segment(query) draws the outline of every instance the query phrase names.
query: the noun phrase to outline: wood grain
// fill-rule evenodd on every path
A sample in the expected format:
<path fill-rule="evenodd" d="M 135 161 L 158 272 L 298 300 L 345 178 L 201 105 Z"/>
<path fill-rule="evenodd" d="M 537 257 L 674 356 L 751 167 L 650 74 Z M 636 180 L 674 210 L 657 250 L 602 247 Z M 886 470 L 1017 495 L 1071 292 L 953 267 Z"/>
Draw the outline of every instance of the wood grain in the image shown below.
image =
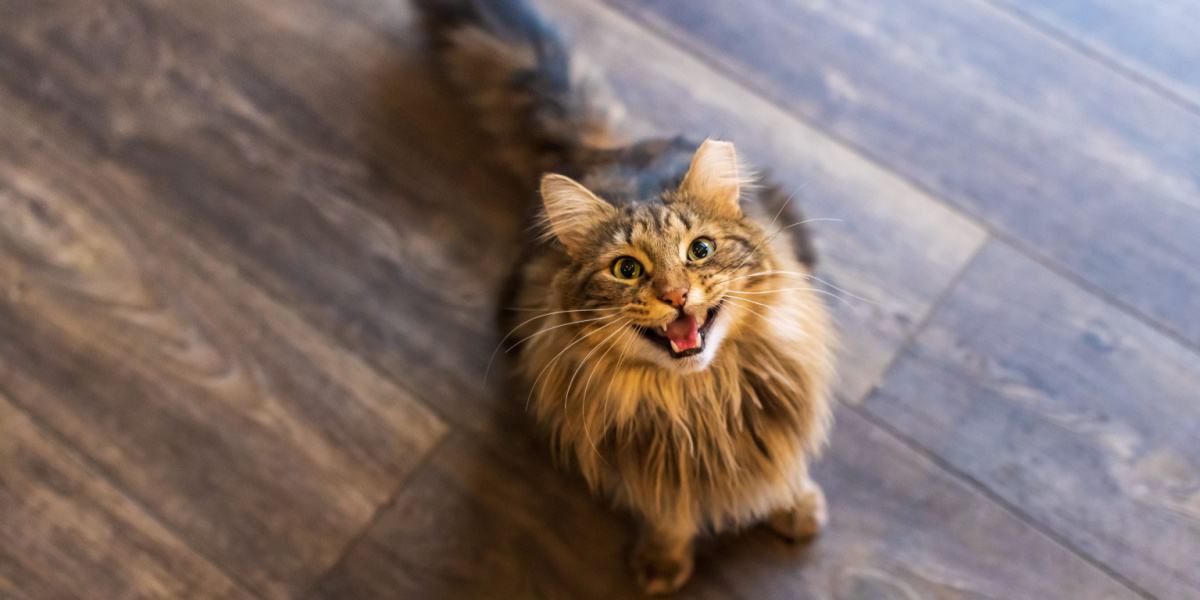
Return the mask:
<path fill-rule="evenodd" d="M 196 240 L 216 260 L 230 265 L 315 327 L 357 353 L 407 392 L 456 422 L 478 430 L 493 426 L 480 406 L 491 396 L 483 376 L 495 338 L 495 298 L 513 257 L 526 193 L 485 164 L 469 116 L 439 87 L 416 38 L 390 26 L 412 22 L 406 3 L 360 4 L 349 10 L 323 3 L 184 3 L 168 6 L 113 1 L 59 12 L 35 12 L 21 25 L 8 56 L 31 61 L 41 51 L 67 57 L 31 71 L 15 70 L 8 82 L 25 118 L 68 139 L 140 191 L 131 201 L 148 215 Z M 87 110 L 74 106 L 83 97 Z"/>
<path fill-rule="evenodd" d="M 971 212 L 1008 240 L 1070 272 L 1195 345 L 1200 343 L 1200 321 L 1194 319 L 1194 301 L 1200 290 L 1200 185 L 1194 166 L 1200 162 L 1200 117 L 986 4 L 953 0 L 918 0 L 897 5 L 863 0 L 834 3 L 756 0 L 737 2 L 666 0 L 650 3 L 610 0 L 794 112 L 954 204 Z"/>
<path fill-rule="evenodd" d="M 830 498 L 832 521 L 825 534 L 811 546 L 792 546 L 761 530 L 703 543 L 695 577 L 682 592 L 687 598 L 1044 598 L 1135 598 L 1133 593 L 903 446 L 852 412 L 841 412 L 836 439 L 817 472 Z M 314 596 L 324 598 L 605 598 L 638 596 L 625 560 L 631 528 L 588 496 L 579 484 L 549 470 L 540 450 L 514 436 L 503 450 L 488 449 L 461 438 L 446 442 L 342 563 L 318 587 Z M 1044 565 L 1054 565 L 1054 576 L 1043 574 Z"/>
<path fill-rule="evenodd" d="M 96 164 L 12 116 L 0 118 L 0 268 L 0 384 L 16 402 L 95 460 L 108 475 L 208 557 L 260 593 L 280 597 L 329 564 L 445 429 L 435 416 L 366 365 L 332 344 L 295 314 L 247 283 L 236 270 L 211 259 L 185 233 L 160 226 L 137 209 L 151 199 L 142 188 Z"/>
<path fill-rule="evenodd" d="M 1200 111 L 1200 35 L 1200 5 L 1184 0 L 1146 1 L 1096 0 L 996 0 L 1002 5 L 1031 20 L 1044 28 L 1125 68 L 1136 77 L 1145 78 Z"/>
<path fill-rule="evenodd" d="M 60 598 L 250 598 L 236 584 L 90 469 L 77 456 L 50 440 L 0 392 L 0 596 L 13 599 Z"/>
<path fill-rule="evenodd" d="M 529 192 L 487 163 L 488 144 L 427 62 L 409 3 L 385 0 L 174 2 L 155 0 L 66 1 L 0 8 L 0 590 L 0 596 L 263 597 L 625 597 L 634 594 L 625 564 L 630 525 L 549 465 L 542 444 L 529 439 L 521 406 L 483 374 L 494 344 L 497 293 L 514 256 Z M 1196 579 L 1182 561 L 1195 554 L 1196 410 L 1187 400 L 1197 381 L 1196 355 L 993 241 L 985 246 L 988 227 L 1042 261 L 1057 262 L 1193 343 L 1199 333 L 1184 306 L 1200 287 L 1194 261 L 1195 121 L 1185 112 L 987 5 L 924 0 L 884 9 L 863 0 L 824 13 L 817 3 L 658 3 L 619 10 L 598 0 L 537 1 L 589 59 L 607 69 L 628 105 L 632 131 L 724 136 L 790 187 L 812 224 L 845 342 L 840 427 L 817 474 L 833 500 L 831 532 L 812 547 L 788 547 L 762 532 L 706 542 L 688 597 L 1131 597 L 1111 571 L 1154 593 L 1195 595 Z M 866 407 L 858 406 L 965 266 L 985 253 Z M 930 193 L 984 217 L 986 228 Z M 653 31 L 684 38 L 695 56 Z"/>
<path fill-rule="evenodd" d="M 1001 245 L 989 245 L 902 358 L 881 389 L 864 403 L 869 412 L 905 431 L 933 453 L 979 481 L 1038 522 L 1155 595 L 1166 598 L 1196 597 L 1200 590 L 1195 558 L 1200 555 L 1200 446 L 1194 443 L 1200 424 L 1200 358 Z"/>
<path fill-rule="evenodd" d="M 491 393 L 481 380 L 495 339 L 490 319 L 496 290 L 516 247 L 523 194 L 483 167 L 472 148 L 486 141 L 467 126 L 416 49 L 411 13 L 404 4 L 364 4 L 344 13 L 314 2 L 308 19 L 296 19 L 256 3 L 184 4 L 171 11 L 137 13 L 148 46 L 189 43 L 155 89 L 161 103 L 148 104 L 143 86 L 99 79 L 104 105 L 127 128 L 117 135 L 101 126 L 83 134 L 115 146 L 106 156 L 163 200 L 145 207 L 200 239 L 217 257 L 235 264 L 341 342 L 356 349 L 405 388 L 457 422 L 478 429 L 490 427 L 477 408 Z M 983 238 L 981 230 L 737 86 L 602 7 L 577 2 L 551 16 L 573 31 L 588 57 L 609 67 L 644 129 L 720 133 L 746 140 L 745 152 L 778 172 L 811 217 L 834 220 L 816 223 L 826 279 L 854 297 L 832 290 L 846 345 L 843 396 L 857 400 L 876 381 L 896 347 Z M 70 32 L 53 35 L 78 50 L 120 44 L 72 21 Z M 65 102 L 77 92 L 28 86 L 38 106 Z M 143 55 L 133 55 L 122 71 L 162 72 L 164 66 L 138 64 Z M 64 64 L 64 81 L 88 81 L 91 75 Z M 614 36 L 584 35 L 594 21 L 621 33 Z M 30 29 L 50 32 L 63 25 L 46 16 Z M 339 43 L 332 47 L 320 34 L 336 22 Z M 483 252 L 470 252 L 478 238 L 495 242 Z M 664 56 L 662 62 L 633 61 L 638 54 Z M 414 318 L 437 326 L 412 329 Z M 680 93 L 695 100 L 680 107 Z"/>

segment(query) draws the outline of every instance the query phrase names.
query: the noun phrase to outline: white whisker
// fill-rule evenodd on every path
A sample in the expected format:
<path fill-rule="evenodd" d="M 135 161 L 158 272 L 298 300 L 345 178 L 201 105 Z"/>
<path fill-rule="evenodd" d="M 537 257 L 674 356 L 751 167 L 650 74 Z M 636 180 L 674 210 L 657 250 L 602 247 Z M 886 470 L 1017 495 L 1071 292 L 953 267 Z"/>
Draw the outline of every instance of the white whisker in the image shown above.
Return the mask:
<path fill-rule="evenodd" d="M 771 275 L 788 275 L 801 277 L 818 282 L 831 288 L 850 298 L 874 305 L 879 305 L 874 301 L 854 294 L 828 281 L 810 273 L 778 270 L 772 270 L 744 275 L 728 279 L 718 282 L 712 285 L 719 285 L 731 282 L 754 277 L 763 277 Z M 823 293 L 832 297 L 844 300 L 842 297 L 819 289 L 813 289 L 812 291 Z"/>
<path fill-rule="evenodd" d="M 606 349 L 595 362 L 592 366 L 591 371 L 585 383 L 581 396 L 586 400 L 592 379 L 593 379 L 599 366 L 604 362 L 605 358 L 617 344 L 628 336 L 634 334 L 634 330 L 627 328 L 619 328 L 617 331 L 623 334 Z M 595 444 L 591 437 L 590 431 L 587 425 L 589 421 L 584 414 L 583 425 L 584 437 L 593 451 L 601 460 L 605 462 L 603 456 L 599 454 Z M 581 412 L 584 410 L 581 403 Z"/>
<path fill-rule="evenodd" d="M 506 349 L 506 353 L 509 352 L 530 339 L 562 327 L 579 324 L 616 318 L 620 316 L 619 314 L 614 314 L 586 319 L 582 319 L 575 321 L 571 321 L 539 330 L 514 343 Z"/>
<path fill-rule="evenodd" d="M 616 334 L 623 330 L 619 327 L 603 339 L 582 358 L 580 362 L 569 381 L 568 385 L 564 394 L 564 403 L 567 401 L 574 382 L 579 372 L 586 363 L 588 358 Z M 626 324 L 632 321 L 630 318 L 623 321 L 616 322 L 615 324 L 622 325 Z M 610 327 L 614 324 L 605 324 L 604 328 Z"/>
<path fill-rule="evenodd" d="M 771 294 L 779 292 L 794 291 L 808 291 L 827 296 L 836 300 L 845 301 L 843 297 L 822 289 L 810 287 L 805 287 L 801 288 L 786 288 L 762 291 L 744 292 L 736 292 L 731 290 L 726 292 L 728 294 L 745 294 L 756 295 Z"/>
<path fill-rule="evenodd" d="M 737 308 L 748 311 L 758 316 L 767 321 L 771 320 L 766 316 L 756 310 L 752 309 L 747 306 L 736 303 L 735 300 L 742 300 L 737 298 L 730 298 L 726 298 L 731 301 L 729 306 Z"/>
<path fill-rule="evenodd" d="M 767 229 L 773 228 L 786 208 L 792 201 L 798 192 L 801 190 L 803 186 L 799 186 L 789 194 L 787 198 L 777 211 Z"/>
<path fill-rule="evenodd" d="M 769 310 L 773 307 L 764 303 L 738 296 L 726 296 L 726 298 L 733 299 L 733 298 L 761 306 Z M 726 292 L 726 294 L 739 294 L 731 290 Z"/>
<path fill-rule="evenodd" d="M 528 394 L 526 404 L 526 409 L 539 382 L 549 368 L 569 349 L 583 340 L 604 330 L 613 324 L 609 323 L 591 331 L 578 336 L 561 350 L 550 360 L 546 364 L 535 379 Z"/>
<path fill-rule="evenodd" d="M 618 359 L 617 364 L 614 370 L 614 377 L 610 378 L 608 386 L 605 393 L 606 396 L 610 396 L 612 386 L 617 377 L 615 374 L 619 372 L 628 351 L 637 335 L 632 335 L 624 338 L 626 341 L 622 348 L 622 351 Z"/>
<path fill-rule="evenodd" d="M 600 308 L 591 308 L 579 309 L 563 310 L 547 313 L 541 316 L 546 316 L 554 314 L 608 311 L 615 311 L 621 309 L 618 307 L 604 307 Z M 537 312 L 545 309 L 536 308 L 506 307 L 504 310 L 519 312 Z M 534 317 L 535 319 L 540 317 Z"/>
<path fill-rule="evenodd" d="M 514 327 L 507 333 L 502 338 L 496 346 L 491 354 L 485 373 L 484 380 L 485 386 L 487 381 L 497 353 L 507 340 L 518 330 L 525 325 L 535 320 L 560 314 L 580 312 L 588 312 L 604 310 L 619 310 L 619 308 L 603 308 L 601 309 L 580 309 L 553 311 L 538 315 L 526 320 Z"/>

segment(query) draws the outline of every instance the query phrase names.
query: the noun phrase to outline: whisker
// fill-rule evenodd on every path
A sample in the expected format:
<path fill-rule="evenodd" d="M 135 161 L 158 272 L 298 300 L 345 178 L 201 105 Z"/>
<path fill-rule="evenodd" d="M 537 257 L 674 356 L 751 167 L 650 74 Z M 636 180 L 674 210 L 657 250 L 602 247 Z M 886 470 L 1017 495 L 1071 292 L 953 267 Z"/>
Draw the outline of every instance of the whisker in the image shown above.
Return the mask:
<path fill-rule="evenodd" d="M 736 298 L 730 298 L 726 298 L 731 301 L 729 306 L 737 308 L 748 311 L 756 315 L 769 322 L 770 320 L 769 318 L 756 310 L 752 309 L 747 306 L 734 302 L 736 300 L 743 300 Z"/>
<path fill-rule="evenodd" d="M 549 313 L 545 315 L 568 313 L 589 312 L 621 310 L 619 307 L 602 307 L 600 308 L 592 308 L 576 309 L 556 311 Z M 538 308 L 506 307 L 504 310 L 519 312 L 537 312 L 545 309 Z"/>
<path fill-rule="evenodd" d="M 768 309 L 768 310 L 772 308 L 771 306 L 761 302 L 738 296 L 733 296 L 737 299 L 740 300 L 761 306 Z M 736 294 L 738 293 L 731 290 L 726 292 L 726 294 Z M 730 296 L 726 296 L 726 298 L 730 298 Z"/>
<path fill-rule="evenodd" d="M 844 295 L 866 303 L 878 306 L 878 303 L 869 299 L 857 295 L 851 292 L 815 275 L 808 274 L 807 277 L 843 294 Z"/>
<path fill-rule="evenodd" d="M 588 358 L 600 348 L 610 339 L 615 335 L 623 330 L 619 327 L 602 340 L 581 359 L 579 364 L 573 373 L 564 394 L 564 403 L 566 403 L 569 397 L 569 394 L 573 386 L 573 383 L 581 369 L 586 363 Z M 626 320 L 604 325 L 605 329 L 615 324 L 622 325 L 629 323 L 632 319 L 624 319 Z"/>
<path fill-rule="evenodd" d="M 625 343 L 622 348 L 622 351 L 618 359 L 617 364 L 614 370 L 614 377 L 610 378 L 608 386 L 605 393 L 607 397 L 611 395 L 611 389 L 614 382 L 617 378 L 615 374 L 619 372 L 628 351 L 636 337 L 634 334 L 625 338 Z"/>
<path fill-rule="evenodd" d="M 742 275 L 730 278 L 711 284 L 712 285 L 721 285 L 723 284 L 750 278 L 779 274 L 789 274 L 792 272 L 769 270 L 771 271 L 765 271 Z"/>
<path fill-rule="evenodd" d="M 825 290 L 816 288 L 807 288 L 813 292 L 843 301 L 847 298 L 852 298 L 873 306 L 879 306 L 878 302 L 853 293 L 846 289 L 829 282 L 807 272 L 789 271 L 762 271 L 736 277 L 732 277 L 727 280 L 716 282 L 714 286 L 735 281 L 744 280 L 751 277 L 765 277 L 769 275 L 790 275 L 807 278 L 812 281 L 819 282 L 838 291 L 841 295 L 831 294 Z M 760 290 L 747 290 L 743 294 L 763 293 Z M 805 289 L 803 288 L 791 288 L 795 289 Z"/>
<path fill-rule="evenodd" d="M 843 297 L 822 289 L 810 287 L 803 287 L 799 288 L 786 288 L 762 291 L 738 292 L 731 290 L 726 291 L 726 294 L 743 294 L 758 295 L 771 294 L 779 292 L 794 291 L 809 291 L 814 293 L 821 294 L 840 301 L 847 301 Z"/>
<path fill-rule="evenodd" d="M 591 371 L 581 394 L 583 398 L 587 398 L 591 382 L 595 375 L 599 365 L 603 364 L 605 358 L 618 343 L 635 332 L 631 329 L 621 328 L 617 330 L 624 335 L 618 338 L 600 356 L 592 366 Z M 585 440 L 587 441 L 594 454 L 607 464 L 604 458 L 599 452 L 591 436 L 586 416 L 585 414 L 582 422 Z M 581 414 L 584 408 L 581 402 Z"/>
<path fill-rule="evenodd" d="M 613 342 L 605 352 L 600 355 L 596 362 L 598 363 L 602 363 L 611 350 L 615 348 L 618 343 L 625 339 L 624 335 Z M 593 367 L 583 389 L 582 395 L 586 397 L 589 389 L 591 380 L 594 378 L 596 369 Z M 618 329 L 618 332 L 625 334 L 631 334 L 635 331 L 632 329 Z M 604 340 L 600 343 L 603 344 Z"/>
<path fill-rule="evenodd" d="M 804 186 L 799 186 L 790 193 L 784 202 L 777 211 L 767 229 L 773 228 L 784 211 L 797 194 Z"/>
<path fill-rule="evenodd" d="M 872 305 L 879 305 L 875 301 L 859 296 L 820 277 L 810 273 L 779 270 L 771 270 L 728 279 L 712 285 L 718 285 L 751 277 L 773 275 L 789 275 L 801 277 L 818 282 L 839 292 L 843 295 Z"/>
<path fill-rule="evenodd" d="M 518 346 L 532 338 L 562 327 L 590 322 L 599 321 L 616 318 L 620 316 L 618 313 L 612 315 L 608 315 L 586 319 L 582 319 L 575 321 L 571 321 L 539 330 L 514 343 L 506 349 L 506 353 L 514 349 Z"/>
<path fill-rule="evenodd" d="M 538 315 L 523 322 L 512 328 L 498 343 L 492 352 L 485 370 L 484 382 L 485 386 L 498 351 L 511 336 L 518 330 L 525 325 L 538 319 L 560 314 L 606 310 L 619 310 L 619 308 L 588 309 L 579 309 L 554 311 Z"/>
<path fill-rule="evenodd" d="M 549 368 L 569 349 L 583 340 L 602 331 L 613 324 L 609 323 L 602 326 L 590 332 L 585 333 L 578 336 L 561 350 L 550 360 L 547 363 L 539 373 L 531 386 L 530 391 L 525 404 L 527 411 L 529 402 L 539 382 Z"/>

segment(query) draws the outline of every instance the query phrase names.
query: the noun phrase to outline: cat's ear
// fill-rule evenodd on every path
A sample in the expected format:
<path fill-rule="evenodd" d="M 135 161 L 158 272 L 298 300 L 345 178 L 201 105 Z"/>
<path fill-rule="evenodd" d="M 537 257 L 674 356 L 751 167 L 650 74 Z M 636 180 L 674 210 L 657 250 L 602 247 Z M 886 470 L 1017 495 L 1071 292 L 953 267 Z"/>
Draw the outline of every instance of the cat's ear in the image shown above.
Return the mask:
<path fill-rule="evenodd" d="M 699 147 L 693 156 L 690 166 L 679 188 L 681 199 L 693 203 L 706 212 L 729 218 L 741 217 L 739 202 L 740 189 L 745 175 L 738 162 L 734 146 L 731 142 L 706 139 Z"/>
<path fill-rule="evenodd" d="M 570 178 L 559 174 L 546 174 L 541 178 L 540 189 L 549 231 L 561 242 L 572 255 L 577 255 L 582 249 L 587 240 L 587 235 L 595 226 L 616 215 L 616 210 L 612 205 L 596 196 L 582 185 Z"/>

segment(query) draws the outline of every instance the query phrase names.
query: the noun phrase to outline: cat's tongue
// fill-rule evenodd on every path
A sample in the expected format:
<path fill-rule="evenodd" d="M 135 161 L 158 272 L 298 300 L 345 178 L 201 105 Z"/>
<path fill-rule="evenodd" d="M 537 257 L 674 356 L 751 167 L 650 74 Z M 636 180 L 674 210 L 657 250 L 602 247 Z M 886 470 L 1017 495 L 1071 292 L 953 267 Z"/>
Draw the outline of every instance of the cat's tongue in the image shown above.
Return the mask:
<path fill-rule="evenodd" d="M 666 335 L 670 342 L 672 348 L 676 353 L 699 347 L 700 343 L 696 319 L 692 316 L 687 314 L 683 314 L 666 326 Z"/>

